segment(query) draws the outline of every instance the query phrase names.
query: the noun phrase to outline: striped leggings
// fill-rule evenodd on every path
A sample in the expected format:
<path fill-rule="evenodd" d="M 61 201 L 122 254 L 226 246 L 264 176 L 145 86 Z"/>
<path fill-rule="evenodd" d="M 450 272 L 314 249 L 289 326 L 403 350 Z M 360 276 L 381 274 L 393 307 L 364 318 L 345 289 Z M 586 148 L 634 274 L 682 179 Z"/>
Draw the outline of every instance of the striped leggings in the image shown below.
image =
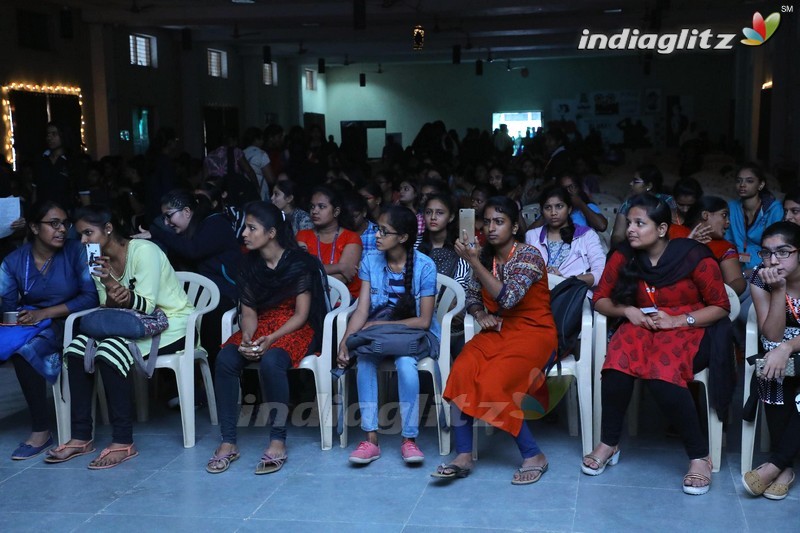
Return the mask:
<path fill-rule="evenodd" d="M 128 445 L 133 442 L 133 430 L 131 402 L 132 389 L 129 373 L 135 363 L 125 340 L 120 337 L 110 337 L 98 341 L 95 362 L 95 370 L 102 376 L 112 427 L 112 442 Z M 81 440 L 91 440 L 93 431 L 92 409 L 94 382 L 94 376 L 84 371 L 83 358 L 87 342 L 86 335 L 78 335 L 63 353 L 68 359 L 67 369 L 71 396 L 71 419 L 72 437 Z M 159 348 L 158 354 L 172 353 L 183 348 L 186 339 L 182 338 L 175 342 Z"/>

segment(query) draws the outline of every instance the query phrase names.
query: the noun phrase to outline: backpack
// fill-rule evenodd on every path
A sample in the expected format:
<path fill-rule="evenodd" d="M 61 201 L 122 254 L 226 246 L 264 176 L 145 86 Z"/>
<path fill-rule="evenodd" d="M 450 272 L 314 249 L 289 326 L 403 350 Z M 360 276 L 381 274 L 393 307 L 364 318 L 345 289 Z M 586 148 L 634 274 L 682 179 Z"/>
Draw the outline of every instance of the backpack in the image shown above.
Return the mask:
<path fill-rule="evenodd" d="M 589 288 L 587 284 L 576 278 L 568 278 L 550 290 L 551 311 L 555 322 L 558 340 L 558 348 L 556 360 L 559 361 L 568 355 L 572 353 L 580 333 L 582 322 L 582 313 L 583 303 L 587 295 Z M 578 360 L 579 354 L 575 352 L 574 357 Z"/>

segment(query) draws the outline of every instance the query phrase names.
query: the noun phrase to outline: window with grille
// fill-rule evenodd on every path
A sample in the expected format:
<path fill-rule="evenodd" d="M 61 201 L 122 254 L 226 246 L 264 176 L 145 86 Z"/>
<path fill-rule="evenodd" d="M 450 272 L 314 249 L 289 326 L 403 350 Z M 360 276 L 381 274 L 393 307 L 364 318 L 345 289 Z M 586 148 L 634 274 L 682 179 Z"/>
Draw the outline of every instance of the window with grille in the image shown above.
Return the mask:
<path fill-rule="evenodd" d="M 266 85 L 275 86 L 278 82 L 278 78 L 277 63 L 272 62 L 263 64 L 263 83 Z"/>
<path fill-rule="evenodd" d="M 133 65 L 147 67 L 156 67 L 156 38 L 151 36 L 140 34 L 130 34 L 129 38 L 130 58 L 130 64 Z"/>
<path fill-rule="evenodd" d="M 312 69 L 305 69 L 304 73 L 305 81 L 305 86 L 306 90 L 312 91 L 316 91 L 317 87 L 316 71 Z"/>
<path fill-rule="evenodd" d="M 227 59 L 227 52 L 221 50 L 211 49 L 207 49 L 208 65 L 208 73 L 210 77 L 224 78 L 228 78 Z"/>

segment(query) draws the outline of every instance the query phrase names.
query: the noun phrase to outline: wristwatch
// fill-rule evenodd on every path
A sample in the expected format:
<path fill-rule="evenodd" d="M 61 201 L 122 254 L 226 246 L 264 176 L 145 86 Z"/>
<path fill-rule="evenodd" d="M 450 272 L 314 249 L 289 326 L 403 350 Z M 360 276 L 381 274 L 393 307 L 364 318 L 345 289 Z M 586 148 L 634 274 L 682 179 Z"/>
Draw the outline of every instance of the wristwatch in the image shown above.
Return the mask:
<path fill-rule="evenodd" d="M 687 325 L 691 327 L 695 326 L 696 322 L 696 320 L 691 314 L 687 313 L 686 314 L 686 319 Z"/>

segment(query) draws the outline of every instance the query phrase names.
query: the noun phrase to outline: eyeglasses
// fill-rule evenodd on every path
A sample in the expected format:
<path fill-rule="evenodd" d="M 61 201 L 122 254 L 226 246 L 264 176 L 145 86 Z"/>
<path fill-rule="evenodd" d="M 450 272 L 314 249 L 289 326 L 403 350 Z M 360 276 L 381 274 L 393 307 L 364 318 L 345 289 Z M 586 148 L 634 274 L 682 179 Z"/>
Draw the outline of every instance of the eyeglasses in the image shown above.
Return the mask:
<path fill-rule="evenodd" d="M 377 234 L 382 236 L 395 235 L 400 235 L 400 233 L 390 231 L 384 227 L 383 228 L 382 226 L 377 228 Z"/>
<path fill-rule="evenodd" d="M 758 252 L 758 256 L 763 260 L 767 260 L 773 256 L 780 260 L 789 258 L 790 256 L 798 251 L 797 249 L 791 250 L 785 250 L 785 249 L 773 251 L 767 250 L 766 249 Z"/>
<path fill-rule="evenodd" d="M 165 223 L 167 223 L 171 222 L 171 218 L 177 213 L 182 210 L 180 209 L 176 209 L 174 210 L 163 214 L 162 218 Z"/>
<path fill-rule="evenodd" d="M 640 185 L 645 183 L 644 180 L 638 179 L 634 179 L 630 181 L 631 186 L 632 185 Z"/>
<path fill-rule="evenodd" d="M 69 220 L 65 219 L 64 220 L 58 219 L 53 219 L 49 220 L 41 220 L 38 222 L 50 225 L 54 229 L 58 229 L 63 225 L 65 230 L 69 230 L 72 224 Z"/>

